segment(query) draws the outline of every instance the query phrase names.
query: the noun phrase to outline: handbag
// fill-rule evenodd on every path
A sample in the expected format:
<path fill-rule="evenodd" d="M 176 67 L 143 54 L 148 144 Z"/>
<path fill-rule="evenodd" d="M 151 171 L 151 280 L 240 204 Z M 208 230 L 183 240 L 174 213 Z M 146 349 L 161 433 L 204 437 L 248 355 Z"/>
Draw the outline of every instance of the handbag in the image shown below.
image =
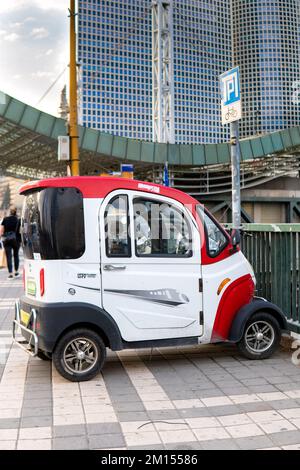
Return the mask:
<path fill-rule="evenodd" d="M 7 263 L 5 251 L 4 249 L 0 247 L 0 270 L 1 268 L 5 268 L 7 267 Z"/>
<path fill-rule="evenodd" d="M 16 233 L 14 232 L 6 232 L 2 237 L 2 239 L 3 243 L 11 241 L 16 240 Z"/>

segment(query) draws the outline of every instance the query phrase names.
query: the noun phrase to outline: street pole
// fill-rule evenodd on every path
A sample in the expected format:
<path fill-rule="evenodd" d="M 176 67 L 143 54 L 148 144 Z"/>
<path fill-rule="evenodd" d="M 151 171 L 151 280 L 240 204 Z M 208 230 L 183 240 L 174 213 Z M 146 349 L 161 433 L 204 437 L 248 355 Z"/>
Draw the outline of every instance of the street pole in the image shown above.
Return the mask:
<path fill-rule="evenodd" d="M 69 76 L 70 81 L 69 84 L 69 106 L 70 110 L 69 115 L 69 127 L 70 149 L 71 176 L 79 176 L 80 172 L 79 165 L 78 133 L 77 98 L 77 75 L 76 52 L 76 34 L 75 19 L 76 15 L 75 6 L 75 0 L 70 0 L 70 7 L 69 11 L 70 15 L 70 60 L 69 69 L 70 67 Z"/>
<path fill-rule="evenodd" d="M 240 229 L 241 225 L 241 200 L 240 177 L 240 155 L 239 132 L 239 121 L 235 121 L 230 124 L 231 144 L 231 156 L 232 178 L 232 229 Z"/>

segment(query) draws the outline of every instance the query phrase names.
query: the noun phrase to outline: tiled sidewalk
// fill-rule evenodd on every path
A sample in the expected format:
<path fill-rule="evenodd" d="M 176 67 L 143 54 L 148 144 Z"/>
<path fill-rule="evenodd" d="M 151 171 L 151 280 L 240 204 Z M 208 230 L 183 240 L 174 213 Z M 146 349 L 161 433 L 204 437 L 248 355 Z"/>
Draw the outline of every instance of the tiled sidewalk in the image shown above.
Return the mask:
<path fill-rule="evenodd" d="M 11 343 L 11 326 L 14 300 L 22 291 L 20 279 L 6 280 L 6 272 L 0 270 L 0 449 L 232 449 L 300 449 L 300 367 L 292 364 L 290 351 L 282 350 L 269 360 L 260 362 L 249 361 L 241 358 L 234 346 L 210 346 L 194 348 L 124 351 L 120 353 L 110 352 L 102 375 L 90 382 L 70 383 L 60 377 L 49 362 L 30 357 Z"/>

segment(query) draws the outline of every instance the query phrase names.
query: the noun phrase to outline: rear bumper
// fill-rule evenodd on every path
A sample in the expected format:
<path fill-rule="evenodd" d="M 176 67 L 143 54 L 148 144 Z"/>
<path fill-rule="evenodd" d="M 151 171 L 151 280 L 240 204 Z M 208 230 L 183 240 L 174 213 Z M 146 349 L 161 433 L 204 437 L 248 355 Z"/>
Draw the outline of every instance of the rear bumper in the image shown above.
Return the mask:
<path fill-rule="evenodd" d="M 13 321 L 13 328 L 12 332 L 13 338 L 14 343 L 18 345 L 22 349 L 29 354 L 33 356 L 37 355 L 39 347 L 39 342 L 38 337 L 36 333 L 36 326 L 37 316 L 36 312 L 34 308 L 31 309 L 30 314 L 29 322 L 28 323 L 29 327 L 24 325 L 21 320 L 21 314 L 20 301 L 18 300 L 15 304 L 15 318 Z M 19 330 L 25 339 L 27 339 L 23 340 L 17 339 L 17 334 Z"/>
<path fill-rule="evenodd" d="M 23 335 L 35 351 L 37 349 L 46 353 L 52 353 L 59 338 L 66 330 L 78 326 L 85 326 L 99 332 L 106 340 L 107 346 L 114 350 L 118 350 L 123 349 L 123 344 L 119 329 L 116 323 L 106 311 L 95 305 L 80 302 L 52 303 L 41 302 L 29 297 L 24 296 L 19 299 L 19 314 L 16 308 L 16 316 L 14 322 L 14 328 L 20 327 Z M 27 326 L 21 323 L 20 314 L 21 309 L 32 316 Z"/>

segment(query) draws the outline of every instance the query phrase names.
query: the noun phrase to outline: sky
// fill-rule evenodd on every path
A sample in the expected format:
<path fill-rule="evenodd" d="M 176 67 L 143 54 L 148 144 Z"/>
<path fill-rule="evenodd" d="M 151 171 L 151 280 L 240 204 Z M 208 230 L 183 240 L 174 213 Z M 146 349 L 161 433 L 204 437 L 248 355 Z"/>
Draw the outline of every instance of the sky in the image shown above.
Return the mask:
<path fill-rule="evenodd" d="M 60 102 L 60 93 L 68 78 L 68 47 L 69 35 L 68 0 L 0 0 L 0 90 L 26 103 L 50 114 L 57 115 Z M 64 69 L 66 70 L 48 95 L 38 104 L 39 100 Z"/>

